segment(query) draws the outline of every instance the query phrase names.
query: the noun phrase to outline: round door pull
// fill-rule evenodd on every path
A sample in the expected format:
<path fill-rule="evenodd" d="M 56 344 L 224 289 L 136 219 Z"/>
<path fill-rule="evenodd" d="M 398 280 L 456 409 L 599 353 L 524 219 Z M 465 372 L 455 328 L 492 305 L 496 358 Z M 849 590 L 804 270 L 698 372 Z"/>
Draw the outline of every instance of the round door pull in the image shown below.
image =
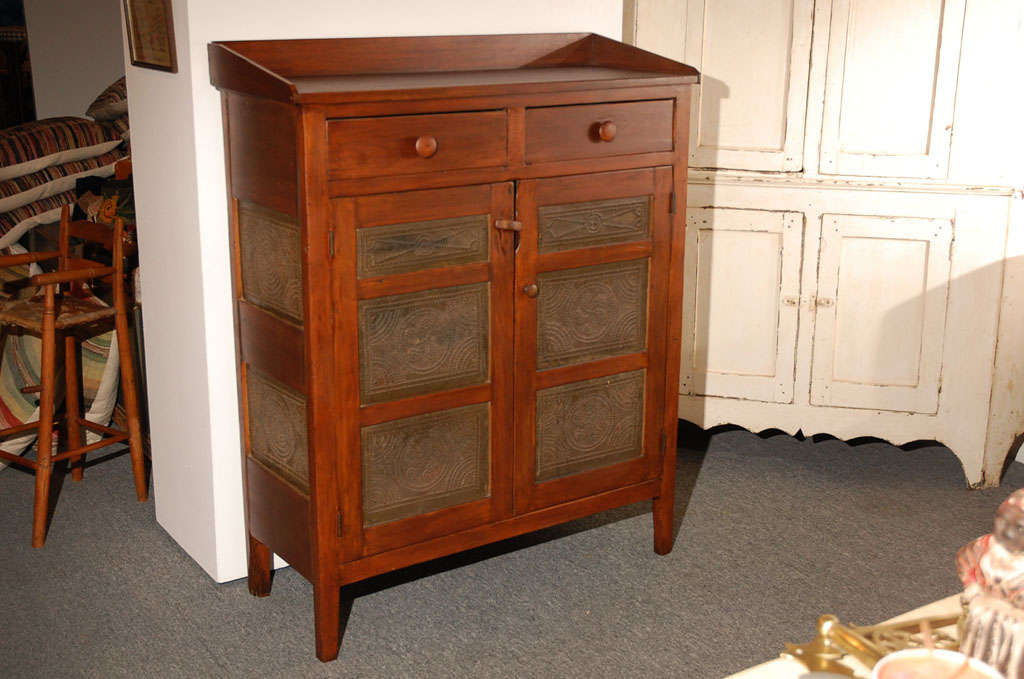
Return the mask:
<path fill-rule="evenodd" d="M 418 155 L 423 158 L 430 158 L 437 152 L 438 146 L 437 139 L 431 135 L 424 135 L 419 137 L 418 137 L 415 143 L 415 149 Z"/>
<path fill-rule="evenodd" d="M 615 123 L 611 121 L 606 121 L 599 124 L 598 133 L 601 140 L 606 142 L 610 142 L 614 140 L 616 136 L 617 130 Z"/>
<path fill-rule="evenodd" d="M 523 292 L 527 297 L 532 298 L 536 298 L 539 293 L 539 287 L 535 284 L 530 284 L 523 287 Z"/>

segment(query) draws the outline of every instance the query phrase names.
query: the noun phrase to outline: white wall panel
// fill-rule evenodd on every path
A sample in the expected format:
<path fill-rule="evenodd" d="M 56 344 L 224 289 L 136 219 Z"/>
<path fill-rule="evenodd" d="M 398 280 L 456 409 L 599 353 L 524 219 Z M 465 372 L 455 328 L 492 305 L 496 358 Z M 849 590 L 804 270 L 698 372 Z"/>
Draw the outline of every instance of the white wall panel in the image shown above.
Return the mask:
<path fill-rule="evenodd" d="M 86 109 L 105 88 L 125 73 L 122 49 L 121 0 L 25 0 L 24 5 L 31 63 L 36 114 L 38 118 L 65 116 L 85 116 Z"/>

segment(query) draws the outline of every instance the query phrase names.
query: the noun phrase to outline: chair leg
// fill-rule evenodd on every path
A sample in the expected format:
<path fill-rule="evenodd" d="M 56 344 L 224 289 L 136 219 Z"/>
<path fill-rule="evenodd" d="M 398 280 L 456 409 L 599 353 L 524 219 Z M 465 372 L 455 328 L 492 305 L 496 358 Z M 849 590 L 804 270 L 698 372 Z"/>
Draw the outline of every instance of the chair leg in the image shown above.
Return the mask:
<path fill-rule="evenodd" d="M 64 338 L 65 354 L 64 358 L 65 384 L 65 399 L 67 442 L 69 450 L 83 446 L 81 426 L 77 419 L 82 416 L 80 396 L 80 385 L 78 377 L 78 341 L 73 332 L 68 332 Z M 83 479 L 85 458 L 84 454 L 70 458 L 70 464 L 72 468 L 72 477 L 75 482 Z"/>
<path fill-rule="evenodd" d="M 129 435 L 129 447 L 138 501 L 145 501 L 148 496 L 138 403 L 137 385 L 130 347 L 130 339 L 126 311 L 121 304 L 117 310 L 115 321 L 120 364 L 122 390 L 124 397 L 127 423 Z"/>
<path fill-rule="evenodd" d="M 38 448 L 37 461 L 32 544 L 34 548 L 42 547 L 46 539 L 52 465 L 52 443 L 55 378 L 55 318 L 51 307 L 43 318 L 41 369 L 41 386 L 39 406 Z"/>

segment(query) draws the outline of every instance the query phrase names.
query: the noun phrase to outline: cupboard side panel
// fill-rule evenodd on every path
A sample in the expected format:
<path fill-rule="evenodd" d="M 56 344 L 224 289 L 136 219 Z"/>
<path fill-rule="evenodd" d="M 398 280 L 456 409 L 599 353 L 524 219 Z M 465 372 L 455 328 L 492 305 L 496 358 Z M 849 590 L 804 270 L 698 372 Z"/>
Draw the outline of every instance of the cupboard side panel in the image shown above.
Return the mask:
<path fill-rule="evenodd" d="M 296 133 L 297 129 L 296 108 L 286 104 L 229 93 L 227 97 L 228 130 L 227 139 L 230 150 L 228 168 L 234 196 L 292 216 L 298 216 L 298 194 Z"/>
<path fill-rule="evenodd" d="M 294 109 L 282 104 L 230 94 L 222 96 L 226 143 L 226 156 L 235 315 L 247 532 L 308 576 L 310 572 L 308 447 L 299 442 L 298 447 L 278 445 L 282 431 L 301 430 L 305 439 L 306 379 L 283 372 L 281 365 L 302 366 L 304 362 L 305 315 L 301 293 L 304 279 L 296 178 L 296 126 Z"/>

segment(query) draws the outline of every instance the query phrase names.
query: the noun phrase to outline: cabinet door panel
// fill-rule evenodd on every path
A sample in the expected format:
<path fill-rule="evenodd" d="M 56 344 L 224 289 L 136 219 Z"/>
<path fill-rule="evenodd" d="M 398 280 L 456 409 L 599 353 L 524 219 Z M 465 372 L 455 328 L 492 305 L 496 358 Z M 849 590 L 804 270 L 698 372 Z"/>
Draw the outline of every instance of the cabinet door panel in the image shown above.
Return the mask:
<path fill-rule="evenodd" d="M 484 282 L 381 297 L 359 301 L 360 394 L 363 405 L 488 382 L 489 371 L 489 284 Z"/>
<path fill-rule="evenodd" d="M 821 173 L 898 177 L 942 178 L 947 174 L 956 82 L 966 0 L 833 0 L 826 77 L 820 163 Z"/>
<path fill-rule="evenodd" d="M 542 273 L 537 276 L 538 285 L 545 293 L 537 299 L 537 369 L 552 368 L 644 351 L 646 342 L 648 264 L 646 258 Z"/>
<path fill-rule="evenodd" d="M 945 327 L 952 225 L 949 220 L 841 215 L 824 215 L 823 220 L 815 330 L 811 401 L 813 405 L 842 406 L 934 414 L 938 407 L 942 345 Z"/>
<path fill-rule="evenodd" d="M 540 207 L 538 218 L 538 253 L 544 253 L 629 242 L 649 240 L 650 204 L 649 197 L 640 196 Z"/>
<path fill-rule="evenodd" d="M 606 377 L 580 381 L 538 390 L 536 402 L 536 480 L 541 482 L 641 457 L 643 453 L 645 371 L 639 370 Z"/>
<path fill-rule="evenodd" d="M 345 553 L 356 558 L 510 516 L 512 504 L 512 445 L 507 434 L 512 426 L 512 331 L 513 235 L 495 228 L 494 221 L 513 218 L 513 185 L 505 183 L 338 199 L 335 230 L 336 327 L 339 397 L 360 415 L 340 421 L 342 469 L 361 469 L 359 475 L 345 474 L 340 477 L 343 496 L 361 498 L 341 518 Z M 343 369 L 347 360 L 358 367 L 354 376 Z"/>
<path fill-rule="evenodd" d="M 697 95 L 691 125 L 690 166 L 773 171 L 797 171 L 803 168 L 802 152 L 808 82 L 813 0 L 762 0 L 754 4 L 743 0 L 689 0 L 687 17 L 686 60 L 702 71 L 702 84 Z"/>
<path fill-rule="evenodd" d="M 395 420 L 362 428 L 364 521 L 368 526 L 417 515 L 487 497 L 489 490 L 489 404 L 483 403 Z"/>
<path fill-rule="evenodd" d="M 793 400 L 794 372 L 799 308 L 801 247 L 803 219 L 800 213 L 724 208 L 688 209 L 683 318 L 683 338 L 680 391 L 685 394 L 707 395 L 786 403 Z"/>
<path fill-rule="evenodd" d="M 668 207 L 672 169 L 661 168 L 521 182 L 516 210 L 524 226 L 516 259 L 516 512 L 525 512 L 654 477 L 659 463 L 662 428 L 658 416 L 663 399 L 666 332 L 665 298 L 670 230 Z M 572 235 L 553 248 L 543 248 L 552 232 Z M 551 216 L 573 218 L 551 226 Z"/>
<path fill-rule="evenodd" d="M 456 265 L 488 261 L 488 232 L 490 227 L 486 215 L 471 216 L 388 225 L 373 229 L 360 229 L 357 233 L 357 271 L 359 278 L 388 275 Z"/>

